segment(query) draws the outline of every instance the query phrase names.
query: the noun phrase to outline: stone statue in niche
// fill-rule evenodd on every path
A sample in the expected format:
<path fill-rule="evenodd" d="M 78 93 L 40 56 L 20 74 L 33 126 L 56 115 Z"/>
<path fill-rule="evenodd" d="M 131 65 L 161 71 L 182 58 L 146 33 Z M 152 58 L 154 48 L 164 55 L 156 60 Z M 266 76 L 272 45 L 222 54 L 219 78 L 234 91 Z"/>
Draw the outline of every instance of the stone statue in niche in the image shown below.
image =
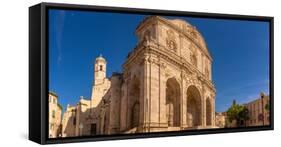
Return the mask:
<path fill-rule="evenodd" d="M 144 41 L 149 41 L 151 38 L 151 34 L 150 30 L 146 30 L 144 34 Z"/>
<path fill-rule="evenodd" d="M 197 66 L 197 55 L 196 51 L 192 48 L 191 50 L 190 57 L 191 64 L 193 64 L 196 68 Z"/>

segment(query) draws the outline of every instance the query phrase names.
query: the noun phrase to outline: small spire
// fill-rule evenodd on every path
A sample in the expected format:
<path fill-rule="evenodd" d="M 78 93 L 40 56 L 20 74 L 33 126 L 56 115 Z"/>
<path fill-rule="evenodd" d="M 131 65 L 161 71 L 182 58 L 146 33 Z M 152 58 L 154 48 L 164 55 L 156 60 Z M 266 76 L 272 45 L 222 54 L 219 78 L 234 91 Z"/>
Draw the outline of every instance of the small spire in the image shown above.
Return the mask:
<path fill-rule="evenodd" d="M 262 97 L 263 99 L 265 95 L 262 91 L 260 94 L 261 99 Z"/>
<path fill-rule="evenodd" d="M 104 60 L 105 61 L 104 57 L 103 57 L 101 53 L 97 58 L 96 56 L 96 61 L 99 60 Z"/>

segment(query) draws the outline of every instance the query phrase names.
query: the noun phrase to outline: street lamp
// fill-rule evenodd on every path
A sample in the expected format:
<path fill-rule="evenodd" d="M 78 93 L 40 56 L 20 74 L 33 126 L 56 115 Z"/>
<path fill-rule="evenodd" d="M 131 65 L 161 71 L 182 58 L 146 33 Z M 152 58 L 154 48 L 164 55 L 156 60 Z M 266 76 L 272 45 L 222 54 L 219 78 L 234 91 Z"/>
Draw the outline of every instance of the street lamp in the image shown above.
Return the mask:
<path fill-rule="evenodd" d="M 264 94 L 263 93 L 259 94 L 261 95 L 261 102 L 262 108 L 261 106 L 262 112 L 262 119 L 263 127 L 265 125 L 264 116 Z"/>

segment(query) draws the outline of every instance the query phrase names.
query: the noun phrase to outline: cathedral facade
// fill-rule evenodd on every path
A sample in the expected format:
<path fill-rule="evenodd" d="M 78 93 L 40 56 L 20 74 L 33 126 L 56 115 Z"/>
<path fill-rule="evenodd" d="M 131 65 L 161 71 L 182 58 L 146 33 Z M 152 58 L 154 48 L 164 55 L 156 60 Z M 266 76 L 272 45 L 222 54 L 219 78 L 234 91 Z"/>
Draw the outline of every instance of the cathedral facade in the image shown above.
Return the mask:
<path fill-rule="evenodd" d="M 94 66 L 94 80 L 92 90 L 91 100 L 87 100 L 82 97 L 76 106 L 68 106 L 64 114 L 62 122 L 62 137 L 77 136 L 82 136 L 102 134 L 114 134 L 148 132 L 175 131 L 194 129 L 215 128 L 215 95 L 216 91 L 212 79 L 212 58 L 209 52 L 203 37 L 197 29 L 186 21 L 178 19 L 168 19 L 157 16 L 151 16 L 144 19 L 136 28 L 136 34 L 138 38 L 138 42 L 135 48 L 128 54 L 127 58 L 122 67 L 122 73 L 113 73 L 110 78 L 106 78 L 106 67 L 107 63 L 106 59 L 101 56 L 96 58 Z"/>

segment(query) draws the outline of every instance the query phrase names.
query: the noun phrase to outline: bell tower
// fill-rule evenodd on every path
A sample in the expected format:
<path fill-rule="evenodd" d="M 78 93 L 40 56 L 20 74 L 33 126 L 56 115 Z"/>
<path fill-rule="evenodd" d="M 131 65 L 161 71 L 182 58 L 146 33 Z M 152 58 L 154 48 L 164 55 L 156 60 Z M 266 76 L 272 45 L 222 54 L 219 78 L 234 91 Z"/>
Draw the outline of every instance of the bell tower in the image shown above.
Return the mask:
<path fill-rule="evenodd" d="M 107 63 L 105 59 L 101 55 L 95 59 L 94 70 L 94 81 L 92 90 L 92 94 L 91 99 L 93 103 L 92 104 L 93 107 L 96 107 L 100 102 L 104 96 L 107 92 L 110 86 L 110 82 L 106 77 L 106 63 Z"/>
<path fill-rule="evenodd" d="M 100 56 L 96 58 L 95 63 L 95 68 L 94 73 L 95 71 L 94 76 L 95 74 L 94 81 L 94 85 L 98 85 L 103 83 L 106 77 L 106 61 L 102 56 L 101 54 Z"/>

